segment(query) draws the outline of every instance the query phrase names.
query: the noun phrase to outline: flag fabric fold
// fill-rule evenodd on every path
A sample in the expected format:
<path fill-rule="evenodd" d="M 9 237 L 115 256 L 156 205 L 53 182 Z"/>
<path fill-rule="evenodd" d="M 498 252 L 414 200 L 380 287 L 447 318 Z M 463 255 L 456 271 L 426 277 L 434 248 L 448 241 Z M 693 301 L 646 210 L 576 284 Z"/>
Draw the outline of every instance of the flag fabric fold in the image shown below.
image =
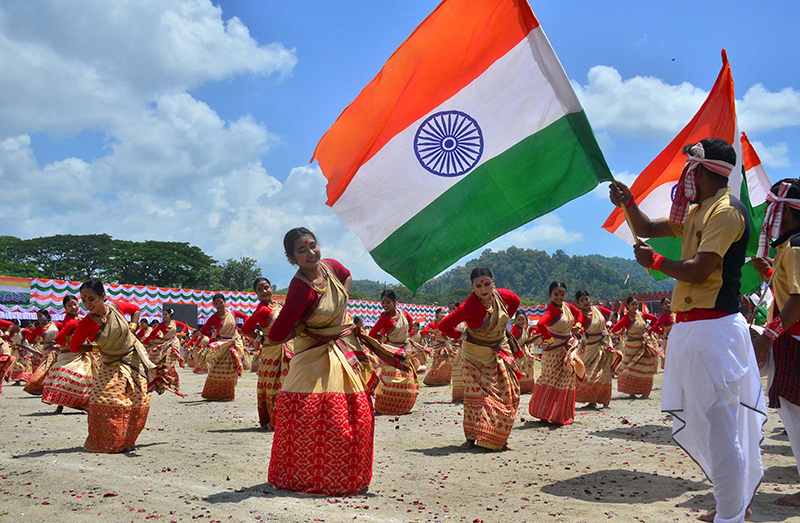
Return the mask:
<path fill-rule="evenodd" d="M 525 0 L 444 0 L 393 54 L 376 77 L 362 91 L 321 139 L 313 155 L 327 179 L 328 205 L 360 239 L 377 263 L 413 291 L 467 253 L 593 189 L 599 182 L 613 179 L 585 114 L 554 51 Z"/>

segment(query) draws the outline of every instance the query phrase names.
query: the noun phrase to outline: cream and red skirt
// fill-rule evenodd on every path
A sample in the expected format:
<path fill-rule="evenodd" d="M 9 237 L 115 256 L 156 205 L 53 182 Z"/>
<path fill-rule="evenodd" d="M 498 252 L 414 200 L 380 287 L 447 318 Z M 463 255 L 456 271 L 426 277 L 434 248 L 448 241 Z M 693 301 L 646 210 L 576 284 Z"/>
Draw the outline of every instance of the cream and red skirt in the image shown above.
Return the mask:
<path fill-rule="evenodd" d="M 275 427 L 268 476 L 269 482 L 277 488 L 303 493 L 329 495 L 343 495 L 359 493 L 368 487 L 372 477 L 374 430 L 374 416 L 372 401 L 362 378 L 351 366 L 333 341 L 324 345 L 304 350 L 294 355 L 282 388 L 277 399 L 275 414 Z"/>
<path fill-rule="evenodd" d="M 74 408 L 84 409 L 88 407 L 93 386 L 95 381 L 96 365 L 93 353 L 83 353 L 61 352 L 48 374 L 43 387 L 42 400 L 45 403 Z"/>
<path fill-rule="evenodd" d="M 494 450 L 501 450 L 506 444 L 515 420 L 520 398 L 519 379 L 512 364 L 491 348 L 464 341 L 461 348 L 461 364 L 464 387 L 464 413 L 463 421 L 465 437 L 479 446 Z"/>
<path fill-rule="evenodd" d="M 541 373 L 534 386 L 529 406 L 530 415 L 541 420 L 561 425 L 568 425 L 574 423 L 575 411 L 575 400 L 576 378 L 574 368 L 569 364 L 565 364 L 565 350 L 556 348 L 549 350 L 545 349 L 542 354 L 541 365 Z"/>
<path fill-rule="evenodd" d="M 52 366 L 58 358 L 59 350 L 51 350 L 46 351 L 48 352 L 42 361 L 33 373 L 25 386 L 23 390 L 32 395 L 42 395 L 44 384 L 48 374 Z"/>
<path fill-rule="evenodd" d="M 618 368 L 618 378 L 617 383 L 619 392 L 631 395 L 649 395 L 652 390 L 654 377 L 658 369 L 658 361 L 657 352 L 646 344 L 643 339 L 627 339 L 624 344 L 622 350 L 622 360 Z"/>
<path fill-rule="evenodd" d="M 286 345 L 264 345 L 261 349 L 259 355 L 257 391 L 257 407 L 260 426 L 274 430 L 275 422 L 275 408 L 278 396 L 289 370 L 291 355 Z"/>
<path fill-rule="evenodd" d="M 133 448 L 138 437 L 145 426 L 150 407 L 151 395 L 147 391 L 147 380 L 125 364 L 116 369 L 102 363 L 99 366 L 95 382 L 89 401 L 88 424 L 88 436 L 83 447 L 88 451 L 102 453 L 117 453 Z"/>
<path fill-rule="evenodd" d="M 425 376 L 424 381 L 425 385 L 432 386 L 438 386 L 450 384 L 452 374 L 453 358 L 444 341 L 436 341 L 430 350 L 433 355 L 433 360 L 431 364 L 430 369 Z"/>

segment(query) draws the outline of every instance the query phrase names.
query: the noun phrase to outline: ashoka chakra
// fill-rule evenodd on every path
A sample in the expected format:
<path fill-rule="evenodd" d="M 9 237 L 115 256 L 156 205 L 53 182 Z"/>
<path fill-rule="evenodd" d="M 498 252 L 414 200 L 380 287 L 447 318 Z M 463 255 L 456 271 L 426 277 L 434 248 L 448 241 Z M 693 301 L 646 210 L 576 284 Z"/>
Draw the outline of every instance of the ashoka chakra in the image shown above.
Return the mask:
<path fill-rule="evenodd" d="M 414 139 L 414 151 L 421 165 L 430 172 L 436 175 L 450 177 L 460 176 L 470 171 L 479 161 L 483 152 L 484 142 L 481 129 L 475 119 L 463 112 L 454 110 L 439 112 L 429 117 L 419 126 Z"/>

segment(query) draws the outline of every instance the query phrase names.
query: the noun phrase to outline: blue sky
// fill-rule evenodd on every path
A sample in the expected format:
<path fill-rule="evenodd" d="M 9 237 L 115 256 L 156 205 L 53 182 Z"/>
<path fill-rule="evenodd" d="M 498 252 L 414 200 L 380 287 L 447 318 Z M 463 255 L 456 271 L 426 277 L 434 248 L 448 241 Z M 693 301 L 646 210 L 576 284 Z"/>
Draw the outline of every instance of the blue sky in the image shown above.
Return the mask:
<path fill-rule="evenodd" d="M 61 233 L 109 233 L 118 238 L 189 241 L 218 258 L 249 256 L 259 259 L 266 275 L 284 286 L 293 271 L 283 260 L 280 240 L 289 227 L 305 224 L 318 231 L 327 254 L 341 259 L 359 277 L 389 280 L 324 204 L 324 179 L 308 161 L 319 138 L 416 26 L 438 5 L 436 1 L 310 2 L 169 0 L 137 2 L 123 7 L 99 0 L 76 3 L 36 2 L 0 5 L 0 63 L 8 74 L 0 82 L 0 181 L 7 190 L 0 212 L 6 234 L 29 237 Z M 800 116 L 800 70 L 793 65 L 800 47 L 794 26 L 800 10 L 797 2 L 655 3 L 533 1 L 531 5 L 580 96 L 612 170 L 630 182 L 696 112 L 720 69 L 720 49 L 727 48 L 737 88 L 741 128 L 748 133 L 773 180 L 797 175 Z M 629 246 L 598 228 L 612 208 L 606 199 L 590 194 L 490 244 L 496 249 L 512 245 L 581 254 L 630 255 Z"/>

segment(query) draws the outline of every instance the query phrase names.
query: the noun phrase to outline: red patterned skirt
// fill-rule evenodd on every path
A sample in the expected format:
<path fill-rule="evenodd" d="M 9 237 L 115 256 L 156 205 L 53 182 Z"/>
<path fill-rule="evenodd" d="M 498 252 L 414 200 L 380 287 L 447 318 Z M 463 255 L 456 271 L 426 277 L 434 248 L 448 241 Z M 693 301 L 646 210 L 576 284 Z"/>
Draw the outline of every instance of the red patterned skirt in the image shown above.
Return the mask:
<path fill-rule="evenodd" d="M 224 352 L 213 357 L 201 396 L 206 399 L 211 400 L 231 400 L 235 399 L 235 391 L 239 376 L 239 364 L 236 357 L 229 348 L 220 348 Z"/>
<path fill-rule="evenodd" d="M 563 350 L 543 351 L 541 363 L 542 367 L 541 374 L 534 386 L 532 395 L 529 405 L 529 412 L 531 416 L 546 421 L 562 425 L 569 425 L 574 422 L 575 414 L 575 395 L 576 379 L 574 371 L 569 365 L 564 365 L 565 354 Z"/>
<path fill-rule="evenodd" d="M 379 382 L 374 394 L 374 406 L 375 412 L 385 415 L 403 415 L 409 413 L 414 407 L 419 391 L 419 381 L 415 370 L 405 372 L 388 365 L 384 365 L 380 372 Z"/>
<path fill-rule="evenodd" d="M 89 401 L 88 424 L 88 436 L 83 447 L 88 451 L 100 453 L 118 453 L 133 448 L 138 437 L 145 425 L 150 406 L 151 396 L 147 391 L 147 380 L 136 372 L 132 372 L 125 364 L 116 369 L 101 363 L 98 370 L 96 380 Z"/>
<path fill-rule="evenodd" d="M 194 361 L 193 373 L 198 374 L 207 374 L 209 371 L 209 354 L 208 347 L 201 347 L 195 349 L 193 353 Z"/>
<path fill-rule="evenodd" d="M 534 374 L 534 361 L 533 357 L 526 355 L 520 360 L 518 360 L 519 369 L 525 376 L 519 379 L 520 391 L 521 394 L 532 392 L 535 383 Z"/>
<path fill-rule="evenodd" d="M 76 353 L 66 352 L 60 354 L 49 372 L 44 384 L 42 398 L 43 403 L 59 405 L 74 408 L 88 408 L 93 385 L 95 380 L 93 371 L 94 363 L 92 353 Z"/>
<path fill-rule="evenodd" d="M 463 342 L 461 365 L 464 384 L 464 404 L 463 425 L 466 440 L 474 441 L 476 445 L 494 450 L 501 450 L 506 444 L 515 420 L 520 398 L 518 378 L 510 363 L 506 362 L 500 355 L 490 348 Z"/>
<path fill-rule="evenodd" d="M 374 429 L 374 415 L 369 395 L 366 391 L 351 393 L 336 392 L 306 393 L 281 391 L 278 396 L 276 408 L 276 424 L 269 466 L 268 481 L 277 488 L 303 493 L 327 495 L 343 495 L 360 493 L 369 486 L 372 476 Z"/>
<path fill-rule="evenodd" d="M 14 350 L 12 353 L 14 360 L 10 369 L 10 381 L 24 381 L 26 382 L 30 380 L 32 372 L 32 366 L 30 360 L 23 355 L 20 351 Z"/>
<path fill-rule="evenodd" d="M 453 361 L 453 357 L 448 351 L 444 343 L 437 343 L 432 347 L 433 360 L 429 370 L 425 376 L 424 380 L 424 384 L 430 386 L 439 386 L 449 384 L 451 380 Z"/>
<path fill-rule="evenodd" d="M 275 407 L 278 396 L 289 369 L 290 361 L 285 344 L 275 346 L 265 346 L 261 348 L 258 368 L 257 397 L 257 406 L 259 421 L 262 427 L 274 429 L 275 425 Z"/>
<path fill-rule="evenodd" d="M 618 370 L 619 376 L 617 382 L 619 392 L 631 395 L 649 395 L 652 390 L 654 376 L 658 370 L 658 359 L 656 354 L 641 341 L 625 341 L 622 352 L 622 361 L 619 365 Z"/>
<path fill-rule="evenodd" d="M 3 381 L 7 381 L 9 372 L 11 367 L 14 363 L 15 357 L 11 355 L 4 355 L 0 354 L 0 393 L 2 393 L 2 385 Z"/>
<path fill-rule="evenodd" d="M 251 370 L 252 368 L 251 364 L 252 356 L 248 350 L 242 349 L 239 353 L 242 364 L 243 370 Z"/>
<path fill-rule="evenodd" d="M 23 390 L 32 395 L 42 395 L 44 384 L 47 376 L 52 366 L 55 362 L 58 356 L 58 350 L 49 350 L 46 356 L 42 362 L 33 373 L 25 386 Z"/>

